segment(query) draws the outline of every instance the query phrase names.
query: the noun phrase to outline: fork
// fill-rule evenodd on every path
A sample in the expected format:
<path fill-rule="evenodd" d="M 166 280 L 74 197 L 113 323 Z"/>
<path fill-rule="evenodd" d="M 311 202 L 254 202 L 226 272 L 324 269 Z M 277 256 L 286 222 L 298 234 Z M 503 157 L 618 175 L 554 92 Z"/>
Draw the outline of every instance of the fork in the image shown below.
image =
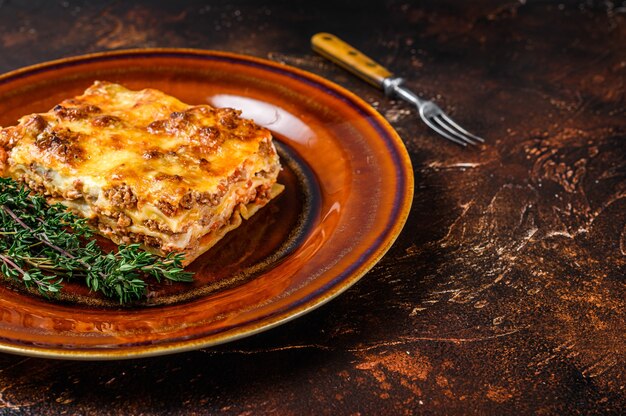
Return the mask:
<path fill-rule="evenodd" d="M 454 121 L 435 103 L 421 98 L 407 88 L 403 78 L 394 76 L 391 72 L 362 53 L 337 37 L 329 33 L 322 32 L 314 35 L 311 39 L 312 48 L 319 54 L 344 68 L 373 85 L 383 90 L 386 96 L 391 98 L 398 97 L 415 105 L 422 120 L 432 129 L 440 135 L 449 140 L 462 146 L 473 145 L 485 142 L 482 138 L 467 131 Z"/>

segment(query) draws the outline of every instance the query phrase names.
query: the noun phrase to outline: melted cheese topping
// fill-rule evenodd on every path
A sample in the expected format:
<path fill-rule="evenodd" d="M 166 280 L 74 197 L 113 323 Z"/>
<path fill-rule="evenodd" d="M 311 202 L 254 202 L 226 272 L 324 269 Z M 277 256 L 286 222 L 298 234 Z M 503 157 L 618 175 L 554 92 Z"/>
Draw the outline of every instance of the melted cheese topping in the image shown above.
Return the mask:
<path fill-rule="evenodd" d="M 158 90 L 131 91 L 118 84 L 97 82 L 81 96 L 63 102 L 48 113 L 26 116 L 19 121 L 23 131 L 19 144 L 11 154 L 12 164 L 30 164 L 34 161 L 54 171 L 61 177 L 84 178 L 87 185 L 102 188 L 118 183 L 126 183 L 143 202 L 154 200 L 154 196 L 175 203 L 184 196 L 185 190 L 193 189 L 201 192 L 215 190 L 221 178 L 231 174 L 244 159 L 256 153 L 260 143 L 271 139 L 270 131 L 238 117 L 239 113 L 231 109 L 215 109 L 207 105 L 190 106 Z"/>
<path fill-rule="evenodd" d="M 97 81 L 80 96 L 62 102 L 47 113 L 34 114 L 21 118 L 18 125 L 0 130 L 0 169 L 7 175 L 23 181 L 32 188 L 64 203 L 87 218 L 98 218 L 101 231 L 117 242 L 125 242 L 121 236 L 130 233 L 157 238 L 160 251 L 181 250 L 194 244 L 193 240 L 227 224 L 236 210 L 255 200 L 262 206 L 275 195 L 268 191 L 275 183 L 280 167 L 270 132 L 248 120 L 239 117 L 240 112 L 229 108 L 217 109 L 206 105 L 190 106 L 158 90 L 150 89 L 131 91 L 120 85 Z"/>

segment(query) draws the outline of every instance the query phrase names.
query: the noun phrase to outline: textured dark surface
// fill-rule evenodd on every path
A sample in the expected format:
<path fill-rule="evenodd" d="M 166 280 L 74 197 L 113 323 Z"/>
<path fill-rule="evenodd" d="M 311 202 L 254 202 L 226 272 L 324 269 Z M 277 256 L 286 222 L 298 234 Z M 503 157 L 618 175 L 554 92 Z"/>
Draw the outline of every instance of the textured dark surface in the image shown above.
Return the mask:
<path fill-rule="evenodd" d="M 386 116 L 404 139 L 414 163 L 416 190 L 413 208 L 404 232 L 383 260 L 352 289 L 325 306 L 287 325 L 249 339 L 206 350 L 150 359 L 97 363 L 69 362 L 0 355 L 0 414 L 463 414 L 559 414 L 620 413 L 626 406 L 625 272 L 626 251 L 626 3 L 620 2 L 457 1 L 320 3 L 316 2 L 73 2 L 0 0 L 0 72 L 54 58 L 108 49 L 151 46 L 190 47 L 233 51 L 277 60 L 320 74 L 356 92 Z M 489 145 L 479 150 L 463 150 L 436 137 L 416 120 L 416 113 L 405 104 L 386 100 L 380 93 L 311 53 L 308 38 L 317 31 L 332 31 L 408 78 L 413 89 L 437 101 L 471 130 L 486 136 Z"/>

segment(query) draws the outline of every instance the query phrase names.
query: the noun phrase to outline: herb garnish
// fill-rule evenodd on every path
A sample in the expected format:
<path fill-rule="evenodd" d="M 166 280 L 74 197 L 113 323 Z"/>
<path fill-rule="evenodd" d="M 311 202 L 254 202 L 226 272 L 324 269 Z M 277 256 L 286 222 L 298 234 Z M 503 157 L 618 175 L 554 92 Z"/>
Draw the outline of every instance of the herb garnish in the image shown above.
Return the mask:
<path fill-rule="evenodd" d="M 180 282 L 192 282 L 192 273 L 182 270 L 183 255 L 175 254 L 162 258 L 141 249 L 138 244 L 121 245 L 116 252 L 105 253 L 96 243 L 86 219 L 78 217 L 60 203 L 49 205 L 43 196 L 33 194 L 26 188 L 7 178 L 0 178 L 0 272 L 6 276 L 22 282 L 29 288 L 34 287 L 42 294 L 49 296 L 61 290 L 63 280 L 82 279 L 91 290 L 124 303 L 140 299 L 146 295 L 147 284 L 143 278 L 152 275 L 159 283 L 163 279 Z"/>

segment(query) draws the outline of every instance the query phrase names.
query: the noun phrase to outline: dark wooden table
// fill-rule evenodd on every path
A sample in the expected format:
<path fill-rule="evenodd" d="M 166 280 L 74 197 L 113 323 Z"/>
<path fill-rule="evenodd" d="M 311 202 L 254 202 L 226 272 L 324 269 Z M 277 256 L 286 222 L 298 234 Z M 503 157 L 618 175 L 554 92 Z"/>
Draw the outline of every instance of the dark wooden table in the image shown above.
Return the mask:
<path fill-rule="evenodd" d="M 265 57 L 317 73 L 354 91 L 380 111 L 403 137 L 414 164 L 416 188 L 412 211 L 403 233 L 384 259 L 353 288 L 325 306 L 289 324 L 254 337 L 215 348 L 164 357 L 116 362 L 78 362 L 47 360 L 0 354 L 0 414 L 315 414 L 618 414 L 626 408 L 625 266 L 626 262 L 626 1 L 514 1 L 332 2 L 174 2 L 30 1 L 0 0 L 0 72 L 46 60 L 100 50 L 152 46 L 170 46 L 225 50 Z M 467 151 L 436 137 L 416 119 L 416 112 L 404 103 L 387 100 L 380 93 L 310 52 L 309 37 L 317 31 L 332 31 L 405 76 L 416 91 L 437 101 L 467 127 L 487 137 L 487 147 Z"/>

